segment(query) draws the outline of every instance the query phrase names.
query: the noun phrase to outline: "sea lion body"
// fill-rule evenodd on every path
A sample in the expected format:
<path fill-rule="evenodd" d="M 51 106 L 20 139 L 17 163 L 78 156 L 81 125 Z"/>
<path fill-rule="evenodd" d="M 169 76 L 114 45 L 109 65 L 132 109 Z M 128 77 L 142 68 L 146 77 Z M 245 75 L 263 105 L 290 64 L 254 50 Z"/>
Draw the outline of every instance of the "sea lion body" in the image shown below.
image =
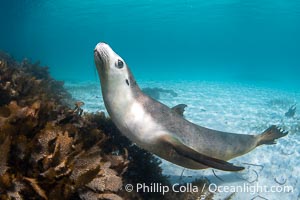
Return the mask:
<path fill-rule="evenodd" d="M 105 43 L 99 43 L 96 47 L 94 53 L 96 66 L 99 74 L 104 102 L 107 110 L 111 118 L 120 131 L 132 141 L 141 147 L 171 162 L 184 167 L 192 169 L 201 169 L 209 167 L 230 171 L 237 171 L 244 168 L 235 166 L 225 161 L 244 154 L 252 150 L 257 146 L 261 144 L 273 144 L 274 140 L 287 134 L 273 125 L 262 134 L 258 135 L 249 135 L 230 133 L 218 131 L 199 126 L 185 119 L 179 114 L 165 105 L 144 94 L 137 84 L 130 70 L 122 58 L 118 55 Z"/>

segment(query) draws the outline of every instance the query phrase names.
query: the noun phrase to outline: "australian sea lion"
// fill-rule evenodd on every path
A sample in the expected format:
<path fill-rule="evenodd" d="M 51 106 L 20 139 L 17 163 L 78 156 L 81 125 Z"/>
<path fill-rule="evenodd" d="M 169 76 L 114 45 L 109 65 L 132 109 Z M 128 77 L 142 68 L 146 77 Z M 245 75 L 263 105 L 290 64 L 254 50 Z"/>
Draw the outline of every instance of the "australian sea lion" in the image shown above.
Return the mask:
<path fill-rule="evenodd" d="M 183 118 L 182 113 L 177 113 L 178 109 L 172 109 L 146 95 L 141 91 L 125 61 L 110 48 L 110 46 L 104 43 L 100 43 L 95 47 L 94 54 L 95 62 L 100 79 L 104 103 L 111 118 L 120 131 L 132 141 L 141 147 L 171 162 L 184 167 L 192 169 L 202 169 L 210 167 L 228 171 L 238 171 L 245 168 L 236 166 L 226 161 L 235 157 L 240 156 L 252 150 L 256 147 L 263 144 L 274 144 L 275 140 L 288 134 L 275 126 L 272 126 L 259 135 L 249 135 L 230 133 L 218 131 L 199 126 Z"/>

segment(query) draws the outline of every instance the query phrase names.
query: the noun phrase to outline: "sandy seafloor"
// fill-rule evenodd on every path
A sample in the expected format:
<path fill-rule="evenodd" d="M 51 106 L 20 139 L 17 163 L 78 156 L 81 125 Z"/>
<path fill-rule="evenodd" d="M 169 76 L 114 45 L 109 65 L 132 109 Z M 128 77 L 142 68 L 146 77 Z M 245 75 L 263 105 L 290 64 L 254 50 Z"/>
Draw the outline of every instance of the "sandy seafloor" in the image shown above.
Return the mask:
<path fill-rule="evenodd" d="M 237 192 L 232 195 L 232 199 L 300 199 L 300 109 L 298 109 L 294 117 L 290 118 L 285 117 L 285 113 L 290 106 L 300 101 L 300 91 L 277 89 L 260 86 L 256 86 L 249 84 L 240 84 L 208 82 L 182 82 L 178 81 L 158 82 L 144 81 L 146 82 L 139 82 L 140 88 L 149 87 L 153 88 L 157 87 L 165 89 L 171 89 L 179 95 L 175 97 L 167 93 L 161 93 L 159 101 L 171 107 L 181 103 L 188 104 L 185 113 L 185 117 L 189 120 L 199 125 L 223 131 L 247 134 L 256 134 L 260 133 L 273 124 L 278 125 L 289 131 L 289 135 L 283 138 L 279 139 L 276 145 L 267 145 L 261 146 L 249 153 L 245 155 L 229 161 L 247 168 L 244 171 L 236 173 L 217 170 L 208 169 L 204 170 L 188 170 L 165 161 L 162 164 L 164 174 L 169 175 L 173 183 L 182 183 L 185 181 L 191 181 L 197 178 L 207 178 L 212 183 L 223 186 L 229 186 L 232 192 L 216 192 L 214 198 L 217 199 L 223 199 L 229 196 L 233 193 L 233 187 L 237 186 L 242 187 L 246 186 L 248 192 Z M 80 100 L 85 102 L 84 111 L 89 112 L 105 111 L 99 84 L 98 82 L 84 82 L 86 83 L 67 82 L 65 86 L 76 100 Z M 266 187 L 268 192 L 261 191 L 261 187 Z M 255 185 L 257 191 L 253 192 Z M 279 192 L 272 192 L 269 190 L 275 190 Z M 212 190 L 216 187 L 211 186 Z"/>

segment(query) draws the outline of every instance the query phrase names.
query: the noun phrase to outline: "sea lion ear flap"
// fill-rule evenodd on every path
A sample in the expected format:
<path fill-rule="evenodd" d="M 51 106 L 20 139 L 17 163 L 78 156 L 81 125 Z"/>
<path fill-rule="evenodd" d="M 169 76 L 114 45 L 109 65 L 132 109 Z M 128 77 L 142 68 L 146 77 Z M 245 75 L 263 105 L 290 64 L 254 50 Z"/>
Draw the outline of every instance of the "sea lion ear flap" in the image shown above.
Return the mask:
<path fill-rule="evenodd" d="M 231 163 L 221 160 L 211 157 L 204 155 L 187 146 L 182 143 L 177 139 L 174 137 L 167 135 L 163 136 L 162 135 L 161 141 L 166 145 L 170 146 L 177 153 L 182 156 L 207 166 L 210 167 L 226 171 L 239 171 L 244 169 L 244 167 L 242 167 L 236 166 Z"/>

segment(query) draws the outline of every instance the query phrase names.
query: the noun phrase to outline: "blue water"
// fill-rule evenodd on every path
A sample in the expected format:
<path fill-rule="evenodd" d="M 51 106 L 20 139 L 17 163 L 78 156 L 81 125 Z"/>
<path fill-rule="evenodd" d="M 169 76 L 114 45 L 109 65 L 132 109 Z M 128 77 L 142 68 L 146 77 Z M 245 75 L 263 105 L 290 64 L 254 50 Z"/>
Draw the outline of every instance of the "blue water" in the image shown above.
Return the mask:
<path fill-rule="evenodd" d="M 109 44 L 128 64 L 141 87 L 156 87 L 173 90 L 178 93 L 177 97 L 162 94 L 161 101 L 170 107 L 183 102 L 188 105 L 185 116 L 189 121 L 211 128 L 231 132 L 257 134 L 272 124 L 280 125 L 290 132 L 288 136 L 278 140 L 278 144 L 259 148 L 237 159 L 238 162 L 255 164 L 241 175 L 242 180 L 251 180 L 258 164 L 264 166 L 264 171 L 258 171 L 259 177 L 256 183 L 269 187 L 278 185 L 277 180 L 287 180 L 286 185 L 294 186 L 295 192 L 242 194 L 236 194 L 232 199 L 255 199 L 258 194 L 265 199 L 299 199 L 299 165 L 300 140 L 299 127 L 300 121 L 299 108 L 293 118 L 285 118 L 285 112 L 293 105 L 300 102 L 300 0 L 126 0 L 0 0 L 0 50 L 4 50 L 19 60 L 28 58 L 34 62 L 40 60 L 42 65 L 49 66 L 51 74 L 57 79 L 67 81 L 66 87 L 72 94 L 75 99 L 85 102 L 84 111 L 93 112 L 105 110 L 100 90 L 100 86 L 93 59 L 93 49 L 98 42 L 103 41 Z M 183 169 L 165 164 L 163 168 L 165 174 L 182 177 Z M 215 177 L 211 169 L 197 171 L 184 171 L 186 175 L 196 176 Z M 216 171 L 224 179 L 226 184 L 242 184 L 234 180 L 239 176 Z"/>
<path fill-rule="evenodd" d="M 50 67 L 51 74 L 56 78 L 62 80 L 73 80 L 78 81 L 97 80 L 93 59 L 93 49 L 98 42 L 104 41 L 108 44 L 127 61 L 137 80 L 178 80 L 247 81 L 251 82 L 298 88 L 300 84 L 300 1 L 296 0 L 191 0 L 142 0 L 116 1 L 92 0 L 88 1 L 68 0 L 0 0 L 0 49 L 8 52 L 18 59 L 28 58 L 33 61 L 40 60 L 42 64 Z"/>

